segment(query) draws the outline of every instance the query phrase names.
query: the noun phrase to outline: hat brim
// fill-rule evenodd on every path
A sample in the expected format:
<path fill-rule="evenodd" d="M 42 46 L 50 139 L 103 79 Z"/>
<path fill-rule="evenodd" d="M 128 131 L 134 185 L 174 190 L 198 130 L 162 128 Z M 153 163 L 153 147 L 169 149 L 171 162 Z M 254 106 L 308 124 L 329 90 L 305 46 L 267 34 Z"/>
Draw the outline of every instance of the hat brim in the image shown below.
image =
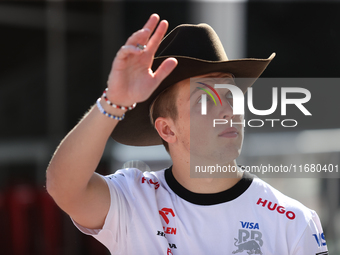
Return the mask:
<path fill-rule="evenodd" d="M 246 59 L 231 60 L 225 61 L 209 61 L 180 56 L 171 56 L 177 59 L 178 64 L 169 76 L 163 80 L 163 81 L 146 101 L 137 104 L 137 105 L 133 110 L 126 112 L 124 120 L 120 121 L 113 131 L 111 137 L 116 141 L 125 145 L 140 146 L 149 146 L 163 144 L 157 132 L 151 123 L 149 114 L 150 106 L 151 104 L 160 93 L 170 86 L 180 81 L 193 77 L 214 72 L 225 72 L 232 73 L 237 78 L 251 78 L 249 79 L 242 79 L 242 83 L 238 83 L 237 86 L 241 88 L 244 93 L 256 80 L 260 76 L 267 66 L 275 56 L 275 52 L 267 59 L 254 59 L 250 58 Z M 154 59 L 152 70 L 155 71 L 164 60 L 170 56 L 163 56 Z"/>

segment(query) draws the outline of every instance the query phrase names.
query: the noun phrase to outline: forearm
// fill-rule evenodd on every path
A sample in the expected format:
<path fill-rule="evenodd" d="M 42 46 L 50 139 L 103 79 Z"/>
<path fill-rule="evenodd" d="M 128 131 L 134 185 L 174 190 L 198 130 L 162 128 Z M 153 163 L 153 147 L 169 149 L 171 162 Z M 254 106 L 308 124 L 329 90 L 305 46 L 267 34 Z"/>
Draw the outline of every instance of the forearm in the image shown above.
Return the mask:
<path fill-rule="evenodd" d="M 107 141 L 111 133 L 117 124 L 118 120 L 111 119 L 100 112 L 97 106 L 93 106 L 88 113 L 84 117 L 64 139 L 59 146 L 54 155 L 47 170 L 47 189 L 52 196 L 62 195 L 64 193 L 77 195 L 85 190 L 101 158 Z M 108 106 L 102 99 L 101 103 L 105 110 L 116 116 L 121 116 L 125 111 Z"/>

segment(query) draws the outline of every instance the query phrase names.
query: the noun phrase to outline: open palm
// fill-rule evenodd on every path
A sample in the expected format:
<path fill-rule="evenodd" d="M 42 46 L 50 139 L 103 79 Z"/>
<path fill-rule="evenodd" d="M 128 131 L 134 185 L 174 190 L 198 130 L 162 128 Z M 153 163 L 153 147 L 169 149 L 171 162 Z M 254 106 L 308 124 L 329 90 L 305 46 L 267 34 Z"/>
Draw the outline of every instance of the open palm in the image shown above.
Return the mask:
<path fill-rule="evenodd" d="M 158 26 L 159 16 L 156 14 L 152 14 L 149 19 L 142 29 L 131 35 L 124 46 L 119 50 L 114 60 L 108 81 L 108 90 L 107 95 L 110 100 L 116 104 L 128 106 L 136 102 L 141 102 L 146 100 L 152 93 L 166 76 L 174 69 L 177 64 L 177 60 L 173 58 L 169 58 L 164 61 L 154 73 L 151 69 L 153 61 L 154 55 L 158 47 L 168 28 L 168 23 L 164 20 L 160 22 Z M 144 50 L 138 49 L 137 44 L 146 45 Z M 151 37 L 151 33 L 155 30 L 154 34 Z"/>

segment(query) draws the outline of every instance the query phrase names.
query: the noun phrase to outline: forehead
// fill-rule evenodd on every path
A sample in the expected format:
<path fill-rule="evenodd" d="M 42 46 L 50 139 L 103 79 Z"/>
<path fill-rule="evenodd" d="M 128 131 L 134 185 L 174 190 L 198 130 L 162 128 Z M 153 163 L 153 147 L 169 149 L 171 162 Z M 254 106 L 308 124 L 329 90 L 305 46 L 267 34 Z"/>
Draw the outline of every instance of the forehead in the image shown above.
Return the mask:
<path fill-rule="evenodd" d="M 197 81 L 195 80 L 206 83 L 210 85 L 214 85 L 216 83 L 225 83 L 234 84 L 234 75 L 230 73 L 226 73 L 214 72 L 216 73 L 211 73 L 194 77 L 193 77 L 192 81 Z M 194 83 L 193 86 L 194 87 L 196 86 L 195 82 L 192 83 Z"/>
<path fill-rule="evenodd" d="M 183 80 L 175 84 L 179 93 L 178 92 L 178 96 L 189 94 L 197 87 L 196 81 L 202 82 L 208 84 L 212 86 L 217 83 L 235 84 L 234 79 L 234 75 L 230 73 L 229 73 L 213 72 L 215 73 L 211 73 L 197 76 Z M 195 81 L 190 84 L 190 80 Z"/>

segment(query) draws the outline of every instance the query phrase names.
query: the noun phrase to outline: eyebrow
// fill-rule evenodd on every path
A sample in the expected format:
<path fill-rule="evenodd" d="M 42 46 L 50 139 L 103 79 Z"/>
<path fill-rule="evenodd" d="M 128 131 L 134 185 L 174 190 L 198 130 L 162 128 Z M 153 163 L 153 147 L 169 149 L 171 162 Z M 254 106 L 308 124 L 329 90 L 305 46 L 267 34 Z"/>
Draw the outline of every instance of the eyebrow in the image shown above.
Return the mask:
<path fill-rule="evenodd" d="M 203 88 L 203 86 L 199 86 L 195 88 L 190 95 L 190 99 L 191 97 L 191 96 L 202 88 Z"/>
<path fill-rule="evenodd" d="M 203 86 L 199 86 L 194 89 L 191 93 L 189 99 L 191 98 L 193 94 L 194 94 L 198 91 L 202 89 L 202 87 L 206 84 L 202 82 L 196 82 L 199 84 L 203 84 Z M 211 80 L 211 79 L 215 79 L 217 77 L 204 77 L 205 78 L 201 78 L 206 80 L 204 81 L 209 81 L 209 78 L 210 78 L 210 82 Z M 231 79 L 232 83 L 230 84 L 235 84 L 235 80 L 231 77 L 230 78 L 228 77 L 222 77 L 224 78 Z"/>
<path fill-rule="evenodd" d="M 197 82 L 195 83 L 201 84 L 197 86 L 191 93 L 189 99 L 191 98 L 193 94 L 194 94 L 198 91 L 201 90 L 204 86 L 208 86 L 207 85 L 206 83 L 203 83 L 206 82 L 210 80 L 211 82 L 211 79 L 214 79 L 210 77 L 204 77 L 199 79 L 203 80 L 204 82 Z"/>

